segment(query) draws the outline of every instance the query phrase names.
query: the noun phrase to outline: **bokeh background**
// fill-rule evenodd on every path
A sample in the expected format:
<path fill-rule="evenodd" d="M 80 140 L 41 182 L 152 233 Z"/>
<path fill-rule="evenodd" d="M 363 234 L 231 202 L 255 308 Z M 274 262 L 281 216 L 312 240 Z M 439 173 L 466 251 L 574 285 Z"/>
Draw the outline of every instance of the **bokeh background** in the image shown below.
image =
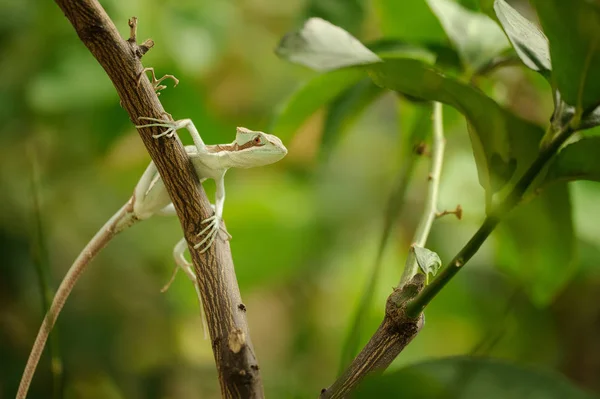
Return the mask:
<path fill-rule="evenodd" d="M 174 89 L 170 81 L 159 99 L 174 118 L 192 118 L 207 143 L 231 142 L 237 125 L 279 134 L 290 151 L 282 162 L 258 169 L 230 171 L 227 176 L 225 213 L 236 270 L 267 395 L 273 398 L 312 398 L 337 375 L 343 343 L 374 263 L 383 228 L 385 207 L 401 172 L 407 133 L 424 120 L 420 106 L 387 92 L 378 97 L 342 124 L 335 139 L 322 144 L 323 126 L 328 114 L 324 107 L 291 130 L 279 117 L 295 90 L 318 74 L 278 59 L 273 50 L 281 37 L 309 16 L 321 16 L 343 27 L 365 42 L 387 36 L 412 43 L 449 46 L 447 36 L 423 1 L 363 0 L 239 0 L 233 1 L 189 0 L 104 0 L 100 1 L 125 38 L 128 34 L 127 18 L 139 17 L 138 38 L 152 38 L 156 44 L 143 58 L 144 65 L 154 67 L 158 75 L 175 74 L 182 82 Z M 55 289 L 76 256 L 97 230 L 128 199 L 149 158 L 108 77 L 78 38 L 54 1 L 0 0 L 0 398 L 12 398 L 44 312 L 44 291 Z M 219 398 L 219 389 L 209 340 L 204 340 L 199 310 L 192 285 L 181 274 L 166 294 L 159 293 L 172 271 L 171 249 L 182 234 L 177 219 L 157 217 L 137 225 L 116 237 L 85 272 L 62 313 L 51 346 L 54 363 L 46 351 L 33 381 L 31 398 Z M 392 369 L 451 355 L 482 355 L 558 372 L 585 390 L 600 392 L 600 228 L 599 186 L 589 183 L 570 185 L 578 256 L 564 268 L 569 271 L 545 303 L 530 298 L 525 282 L 503 272 L 501 262 L 514 262 L 504 268 L 528 268 L 502 236 L 493 236 L 467 266 L 427 308 L 425 328 L 393 364 Z M 465 212 L 461 221 L 449 216 L 436 221 L 428 245 L 447 261 L 462 247 L 484 218 L 484 194 L 479 184 L 464 119 L 450 107 L 444 107 L 447 153 L 442 177 L 440 209 L 452 209 L 459 203 Z M 418 161 L 384 258 L 367 319 L 359 326 L 363 344 L 381 321 L 385 300 L 398 280 L 422 207 L 427 178 L 427 158 Z M 551 92 L 541 77 L 522 67 L 509 67 L 478 82 L 488 95 L 523 118 L 545 125 L 552 110 Z M 526 2 L 510 2 L 531 19 L 536 18 Z M 476 8 L 477 1 L 463 1 L 464 6 Z M 204 185 L 212 199 L 214 183 Z"/>

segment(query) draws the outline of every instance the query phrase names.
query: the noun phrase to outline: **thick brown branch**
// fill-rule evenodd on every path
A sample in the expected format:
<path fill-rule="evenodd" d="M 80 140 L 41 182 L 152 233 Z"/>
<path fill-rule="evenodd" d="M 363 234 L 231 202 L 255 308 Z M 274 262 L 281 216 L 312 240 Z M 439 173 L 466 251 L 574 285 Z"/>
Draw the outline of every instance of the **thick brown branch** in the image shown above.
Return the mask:
<path fill-rule="evenodd" d="M 202 254 L 190 247 L 206 315 L 223 397 L 230 398 L 259 398 L 264 396 L 261 379 L 249 334 L 245 313 L 239 307 L 241 300 L 228 243 L 217 240 L 210 250 Z M 75 29 L 79 37 L 105 70 L 117 90 L 122 105 L 136 125 L 140 116 L 160 118 L 166 114 L 149 81 L 145 78 L 137 86 L 137 79 L 143 68 L 139 59 L 152 46 L 150 40 L 140 46 L 133 40 L 124 40 L 97 0 L 55 0 Z M 159 133 L 158 128 L 145 128 L 138 131 L 165 184 L 175 207 L 188 243 L 198 242 L 195 233 L 199 231 L 200 221 L 212 215 L 212 210 L 205 194 L 200 188 L 197 178 L 179 139 L 153 139 L 152 134 Z M 131 26 L 131 34 L 135 37 L 135 27 Z"/>
<path fill-rule="evenodd" d="M 416 274 L 411 281 L 399 289 L 394 289 L 393 293 L 388 297 L 384 319 L 369 341 L 344 372 L 330 387 L 321 391 L 320 399 L 344 398 L 368 375 L 385 370 L 398 355 L 410 342 L 422 328 L 424 319 L 422 314 L 415 318 L 408 317 L 405 311 L 405 304 L 423 289 L 426 277 L 422 274 Z"/>

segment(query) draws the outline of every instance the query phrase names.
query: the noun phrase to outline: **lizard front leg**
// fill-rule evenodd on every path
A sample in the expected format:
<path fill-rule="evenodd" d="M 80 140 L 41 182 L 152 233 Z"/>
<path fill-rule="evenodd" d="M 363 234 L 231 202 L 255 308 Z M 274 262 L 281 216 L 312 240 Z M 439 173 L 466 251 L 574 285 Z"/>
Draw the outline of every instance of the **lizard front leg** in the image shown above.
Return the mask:
<path fill-rule="evenodd" d="M 136 128 L 149 127 L 166 127 L 167 130 L 159 134 L 153 136 L 153 138 L 159 138 L 165 136 L 169 138 L 173 137 L 178 129 L 185 128 L 189 132 L 198 151 L 198 154 L 209 154 L 205 144 L 191 119 L 183 119 L 175 121 L 156 119 L 158 118 L 144 117 L 139 117 L 140 120 L 146 120 L 154 123 L 142 125 L 136 125 Z"/>
<path fill-rule="evenodd" d="M 174 76 L 169 74 L 165 75 L 159 79 L 156 78 L 155 72 L 153 67 L 148 67 L 143 69 L 138 78 L 137 83 L 138 88 L 142 78 L 147 72 L 151 72 L 152 80 L 151 78 L 151 83 L 155 91 L 158 96 L 160 95 L 160 91 L 168 87 L 165 85 L 161 85 L 161 82 L 167 79 L 171 79 L 175 82 L 173 87 L 175 87 L 179 84 L 179 80 Z"/>

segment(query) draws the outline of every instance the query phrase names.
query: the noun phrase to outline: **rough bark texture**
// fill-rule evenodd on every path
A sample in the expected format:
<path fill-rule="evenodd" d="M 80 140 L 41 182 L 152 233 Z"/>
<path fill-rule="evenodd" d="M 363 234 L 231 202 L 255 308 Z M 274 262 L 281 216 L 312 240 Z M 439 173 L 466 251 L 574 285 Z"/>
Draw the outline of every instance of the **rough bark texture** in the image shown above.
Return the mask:
<path fill-rule="evenodd" d="M 218 240 L 207 253 L 201 254 L 189 246 L 201 293 L 220 382 L 223 398 L 260 398 L 264 396 L 259 370 L 250 338 L 245 312 L 241 299 L 228 243 Z M 138 88 L 137 81 L 143 67 L 139 59 L 153 44 L 150 40 L 139 46 L 135 39 L 135 18 L 132 22 L 132 37 L 128 40 L 123 39 L 99 3 L 94 0 L 55 0 L 75 29 L 79 37 L 104 69 L 115 86 L 123 106 L 134 124 L 139 124 L 139 116 L 165 118 L 165 112 L 146 76 L 142 78 Z M 165 184 L 175 207 L 188 243 L 196 243 L 201 220 L 210 216 L 213 212 L 205 194 L 198 184 L 198 180 L 178 138 L 172 139 L 165 138 L 157 139 L 151 137 L 162 128 L 145 128 L 138 131 Z M 198 339 L 202 339 L 202 332 L 198 331 Z"/>
<path fill-rule="evenodd" d="M 422 314 L 415 318 L 408 317 L 406 313 L 405 304 L 422 290 L 424 286 L 425 278 L 424 274 L 416 274 L 412 280 L 400 289 L 395 289 L 393 293 L 388 297 L 384 319 L 379 327 L 369 341 L 344 372 L 329 388 L 322 390 L 320 397 L 322 399 L 344 398 L 367 376 L 375 373 L 384 371 L 398 355 L 418 333 L 424 324 L 424 318 Z"/>

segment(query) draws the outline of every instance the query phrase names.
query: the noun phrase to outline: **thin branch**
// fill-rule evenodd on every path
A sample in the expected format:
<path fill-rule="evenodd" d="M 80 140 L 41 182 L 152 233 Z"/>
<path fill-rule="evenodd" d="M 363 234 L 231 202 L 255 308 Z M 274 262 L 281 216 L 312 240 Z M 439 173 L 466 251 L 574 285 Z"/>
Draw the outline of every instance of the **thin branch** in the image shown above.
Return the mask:
<path fill-rule="evenodd" d="M 213 212 L 207 197 L 199 185 L 197 177 L 179 139 L 154 139 L 151 135 L 160 133 L 158 128 L 143 128 L 138 131 L 170 195 L 188 243 L 202 297 L 223 397 L 230 398 L 260 398 L 264 396 L 259 370 L 251 341 L 245 313 L 238 306 L 242 303 L 228 243 L 217 240 L 210 250 L 202 254 L 193 248 L 201 221 L 211 216 Z M 104 69 L 116 88 L 123 107 L 127 112 L 133 124 L 137 124 L 140 116 L 160 118 L 165 112 L 150 82 L 145 78 L 137 85 L 138 76 L 143 69 L 140 59 L 153 43 L 148 40 L 141 45 L 135 43 L 136 20 L 131 19 L 129 41 L 121 38 L 116 28 L 97 0 L 55 0 L 75 29 L 79 37 Z M 199 341 L 202 335 L 199 331 Z"/>
<path fill-rule="evenodd" d="M 428 187 L 423 214 L 414 235 L 413 244 L 420 247 L 424 247 L 430 232 L 432 225 L 438 214 L 438 207 L 439 187 L 445 148 L 445 140 L 443 130 L 443 111 L 441 103 L 435 102 L 433 108 L 433 135 L 431 151 L 431 158 L 430 171 L 428 177 Z M 412 278 L 418 271 L 418 266 L 413 251 L 410 251 L 407 257 L 407 261 L 398 286 L 399 288 Z"/>
<path fill-rule="evenodd" d="M 458 254 L 430 284 L 423 288 L 425 276 L 419 273 L 401 287 L 395 289 L 388 299 L 385 318 L 382 324 L 363 349 L 346 370 L 329 389 L 322 391 L 321 398 L 339 398 L 344 397 L 369 374 L 383 371 L 418 333 L 422 325 L 423 311 L 426 306 L 477 251 L 502 219 L 515 207 L 519 204 L 529 187 L 551 159 L 556 155 L 561 147 L 579 126 L 569 124 L 559 131 L 552 143 L 546 148 L 542 148 L 537 157 L 502 203 L 493 210 L 475 234 Z M 399 320 L 399 324 L 389 324 L 391 320 Z M 394 319 L 390 316 L 390 312 L 397 312 Z M 395 345 L 388 344 L 393 341 Z"/>
<path fill-rule="evenodd" d="M 415 317 L 421 313 L 427 305 L 478 250 L 499 223 L 520 201 L 534 180 L 572 134 L 574 130 L 569 124 L 559 133 L 548 147 L 542 149 L 533 163 L 515 185 L 504 201 L 500 204 L 487 216 L 482 225 L 468 242 L 454 258 L 432 282 L 406 306 L 408 314 Z"/>
<path fill-rule="evenodd" d="M 411 129 L 405 144 L 404 152 L 401 156 L 402 162 L 401 170 L 396 179 L 394 187 L 389 197 L 384 215 L 384 224 L 375 260 L 352 321 L 345 341 L 343 345 L 339 373 L 342 373 L 355 356 L 359 348 L 360 340 L 361 326 L 372 304 L 377 282 L 382 266 L 383 254 L 393 230 L 395 224 L 405 205 L 406 190 L 412 178 L 416 160 L 429 151 L 423 141 L 429 130 L 429 125 L 431 118 L 431 107 L 419 107 L 415 125 Z"/>
<path fill-rule="evenodd" d="M 388 298 L 384 320 L 366 345 L 339 377 L 328 389 L 322 391 L 321 398 L 336 398 L 345 396 L 369 373 L 387 368 L 391 362 L 416 335 L 423 325 L 423 320 L 421 316 L 409 317 L 405 314 L 404 305 L 409 298 L 414 296 L 423 289 L 425 276 L 417 273 L 417 266 L 413 251 L 410 251 L 402 281 L 404 284 L 398 286 Z M 445 142 L 443 132 L 442 103 L 434 103 L 433 110 L 433 136 L 431 152 L 431 162 L 427 198 L 423 216 L 415 233 L 414 242 L 420 246 L 424 246 L 432 224 L 436 218 L 439 184 L 444 154 Z M 365 311 L 365 303 L 370 303 L 371 294 L 366 301 L 362 301 L 350 336 L 353 340 L 346 345 L 355 344 L 358 338 L 357 332 L 362 315 Z M 369 285 L 369 294 L 374 288 L 374 279 L 376 275 L 372 275 Z M 412 273 L 405 272 L 411 267 Z"/>

